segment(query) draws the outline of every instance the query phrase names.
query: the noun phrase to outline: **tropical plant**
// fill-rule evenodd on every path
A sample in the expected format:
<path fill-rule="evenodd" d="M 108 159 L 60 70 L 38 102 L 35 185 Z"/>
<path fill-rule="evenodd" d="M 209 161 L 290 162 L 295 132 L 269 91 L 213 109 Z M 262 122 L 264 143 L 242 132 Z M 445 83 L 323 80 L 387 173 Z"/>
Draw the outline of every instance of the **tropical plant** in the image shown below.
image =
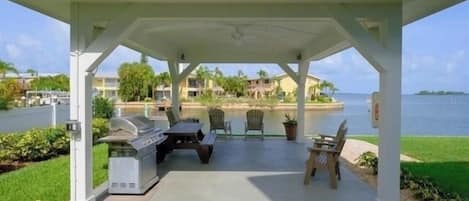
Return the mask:
<path fill-rule="evenodd" d="M 360 155 L 356 160 L 358 165 L 363 167 L 370 168 L 373 172 L 374 176 L 378 174 L 378 158 L 375 153 L 368 151 Z"/>
<path fill-rule="evenodd" d="M 257 72 L 257 73 L 260 79 L 263 80 L 267 78 L 268 78 L 268 73 L 262 69 Z"/>
<path fill-rule="evenodd" d="M 201 67 L 198 67 L 195 73 L 196 74 L 196 78 L 198 83 L 198 88 L 199 94 L 202 94 L 203 90 L 203 88 L 207 86 L 206 84 L 211 77 L 211 73 L 208 68 L 204 66 L 199 66 Z"/>
<path fill-rule="evenodd" d="M 113 102 L 109 99 L 104 97 L 99 96 L 95 96 L 92 103 L 93 109 L 93 117 L 97 118 L 101 118 L 108 119 L 112 118 L 114 110 L 114 106 Z"/>
<path fill-rule="evenodd" d="M 122 100 L 127 101 L 138 101 L 142 100 L 149 95 L 150 89 L 152 88 L 152 84 L 154 80 L 154 72 L 151 66 L 146 64 L 138 63 L 124 63 L 118 68 L 118 73 L 120 81 L 119 88 L 119 95 Z"/>
<path fill-rule="evenodd" d="M 4 98 L 5 100 L 10 101 L 14 100 L 16 98 L 20 97 L 22 94 L 22 86 L 14 79 L 6 79 L 0 82 L 0 97 Z"/>
<path fill-rule="evenodd" d="M 148 64 L 148 56 L 147 55 L 142 53 L 141 55 L 140 62 L 140 63 L 144 64 Z"/>
<path fill-rule="evenodd" d="M 328 95 L 327 96 L 332 98 L 334 96 L 335 92 L 339 90 L 339 89 L 335 87 L 335 85 L 331 82 L 325 80 L 323 81 L 319 84 L 319 89 L 324 92 L 324 93 Z"/>
<path fill-rule="evenodd" d="M 0 60 L 0 73 L 2 76 L 2 78 L 5 78 L 7 73 L 11 72 L 12 73 L 18 74 L 19 72 L 14 66 L 13 64 L 5 62 L 5 61 Z"/>
<path fill-rule="evenodd" d="M 37 77 L 33 79 L 30 83 L 31 88 L 37 90 L 52 90 L 65 91 L 69 91 L 69 78 L 67 75 L 61 74 L 60 75 L 44 77 L 41 78 Z"/>
<path fill-rule="evenodd" d="M 224 78 L 224 82 L 222 86 L 225 92 L 226 93 L 234 95 L 238 97 L 243 96 L 246 92 L 247 84 L 247 80 L 245 76 L 230 76 Z"/>
<path fill-rule="evenodd" d="M 224 82 L 225 82 L 225 78 L 222 71 L 217 67 L 216 67 L 213 73 L 213 76 L 212 76 L 214 83 L 215 81 L 216 86 L 223 86 Z"/>
<path fill-rule="evenodd" d="M 294 116 L 293 118 L 290 114 L 287 113 L 283 116 L 285 117 L 285 121 L 282 123 L 286 124 L 295 125 L 297 124 L 297 121 Z"/>
<path fill-rule="evenodd" d="M 27 73 L 31 75 L 32 76 L 38 76 L 38 71 L 35 70 L 31 68 L 28 69 L 24 72 Z"/>
<path fill-rule="evenodd" d="M 308 89 L 310 95 L 311 93 L 311 100 L 317 100 L 319 93 L 320 89 L 321 91 L 320 87 L 320 83 L 315 83 L 317 84 L 312 84 Z"/>

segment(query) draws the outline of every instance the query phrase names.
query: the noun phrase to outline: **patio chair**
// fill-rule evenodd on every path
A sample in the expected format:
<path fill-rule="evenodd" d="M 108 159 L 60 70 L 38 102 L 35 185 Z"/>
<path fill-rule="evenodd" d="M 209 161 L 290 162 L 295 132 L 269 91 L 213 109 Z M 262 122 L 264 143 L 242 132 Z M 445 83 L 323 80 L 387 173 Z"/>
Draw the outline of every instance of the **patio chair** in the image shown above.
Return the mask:
<path fill-rule="evenodd" d="M 333 146 L 337 145 L 337 139 L 340 139 L 345 138 L 346 133 L 341 132 L 346 128 L 347 128 L 347 120 L 343 120 L 339 126 L 336 136 L 327 135 L 319 134 L 319 137 L 313 137 L 313 146 L 318 147 L 316 148 L 321 148 L 325 146 L 329 148 L 333 147 Z M 336 168 L 337 168 L 337 172 L 338 180 L 342 179 L 341 178 L 340 169 L 340 161 L 337 161 Z M 312 172 L 311 176 L 315 176 L 316 168 L 315 167 Z"/>
<path fill-rule="evenodd" d="M 345 127 L 339 130 L 339 133 L 336 139 L 337 144 L 331 145 L 319 146 L 316 144 L 308 148 L 310 154 L 309 158 L 306 162 L 306 168 L 304 178 L 304 184 L 307 185 L 309 184 L 312 176 L 315 169 L 320 168 L 327 169 L 329 173 L 329 176 L 331 188 L 336 189 L 337 187 L 337 180 L 341 180 L 339 162 L 339 158 L 343 148 L 346 141 L 345 135 L 346 135 L 348 129 Z"/>
<path fill-rule="evenodd" d="M 231 137 L 232 136 L 231 123 L 230 121 L 225 121 L 224 117 L 224 113 L 225 114 L 223 110 L 215 108 L 211 108 L 208 112 L 209 113 L 210 131 L 212 131 L 216 133 L 216 130 L 224 130 L 225 136 L 226 138 L 227 136 L 228 131 Z"/>
<path fill-rule="evenodd" d="M 170 108 L 169 107 L 166 111 L 166 114 L 169 122 L 169 126 L 171 127 L 175 125 L 177 123 L 181 121 L 186 122 L 199 122 L 199 120 L 195 118 L 193 118 L 181 119 L 179 115 L 173 112 L 174 111 Z"/>
<path fill-rule="evenodd" d="M 318 137 L 313 137 L 314 142 L 317 143 L 321 142 L 322 143 L 330 143 L 334 144 L 336 143 L 336 139 L 339 134 L 339 132 L 343 129 L 347 127 L 347 120 L 343 120 L 340 124 L 337 131 L 336 136 L 321 134 L 320 133 Z"/>
<path fill-rule="evenodd" d="M 245 123 L 245 139 L 247 139 L 248 134 L 247 136 L 248 131 L 260 131 L 261 133 L 261 139 L 264 140 L 264 127 L 263 120 L 264 112 L 260 110 L 249 110 L 246 114 L 247 120 Z"/>

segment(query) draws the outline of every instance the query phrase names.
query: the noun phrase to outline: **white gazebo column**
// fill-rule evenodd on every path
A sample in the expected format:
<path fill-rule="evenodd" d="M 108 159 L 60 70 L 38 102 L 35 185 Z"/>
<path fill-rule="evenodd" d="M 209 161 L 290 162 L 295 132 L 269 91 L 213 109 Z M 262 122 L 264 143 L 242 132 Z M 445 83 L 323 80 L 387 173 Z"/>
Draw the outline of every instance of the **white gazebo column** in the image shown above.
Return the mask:
<path fill-rule="evenodd" d="M 78 132 L 71 135 L 70 142 L 70 201 L 92 201 L 96 199 L 93 194 L 92 143 L 92 85 L 93 73 L 97 67 L 117 46 L 122 38 L 131 30 L 131 26 L 135 20 L 128 16 L 117 16 L 109 22 L 104 30 L 99 32 L 93 29 L 93 21 L 89 19 L 95 17 L 85 12 L 81 4 L 73 3 L 71 6 L 71 20 L 70 25 L 71 29 L 70 58 L 70 120 L 75 121 L 79 123 Z M 126 11 L 125 14 L 130 14 Z"/>
<path fill-rule="evenodd" d="M 378 201 L 393 201 L 400 200 L 400 146 L 401 124 L 401 86 L 402 52 L 402 4 L 383 6 L 382 10 L 378 5 L 373 12 L 379 12 L 383 15 L 380 19 L 372 18 L 371 22 L 378 24 L 375 27 L 365 28 L 357 21 L 358 17 L 351 15 L 344 9 L 336 10 L 337 14 L 335 17 L 338 29 L 369 62 L 379 72 L 381 101 L 379 108 L 379 149 L 378 196 Z M 361 20 L 366 19 L 361 16 Z"/>
<path fill-rule="evenodd" d="M 189 63 L 185 68 L 183 64 L 173 61 L 168 61 L 168 66 L 171 78 L 172 83 L 171 87 L 172 107 L 173 111 L 177 114 L 179 114 L 180 101 L 180 89 L 179 87 L 181 82 L 185 80 L 190 73 L 199 65 L 199 62 L 193 62 Z"/>
<path fill-rule="evenodd" d="M 175 61 L 170 61 L 169 59 L 168 64 L 168 66 L 171 78 L 171 101 L 172 109 L 175 114 L 179 115 L 180 100 L 179 92 L 180 94 L 179 87 L 180 82 L 179 75 L 180 70 L 179 67 L 179 63 Z"/>
<path fill-rule="evenodd" d="M 298 70 L 297 91 L 297 136 L 296 141 L 299 143 L 303 143 L 305 140 L 305 96 L 306 87 L 305 85 L 310 63 L 309 61 L 301 61 L 298 66 Z"/>

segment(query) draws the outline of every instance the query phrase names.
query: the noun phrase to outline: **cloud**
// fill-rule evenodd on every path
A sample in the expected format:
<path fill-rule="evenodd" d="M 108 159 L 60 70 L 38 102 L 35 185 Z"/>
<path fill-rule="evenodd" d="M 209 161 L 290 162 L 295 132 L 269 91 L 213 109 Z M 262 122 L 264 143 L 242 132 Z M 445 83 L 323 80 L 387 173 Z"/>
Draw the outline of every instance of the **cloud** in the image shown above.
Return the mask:
<path fill-rule="evenodd" d="M 24 34 L 20 34 L 17 39 L 16 42 L 17 44 L 23 48 L 26 48 L 31 49 L 29 48 L 40 49 L 41 47 L 41 43 L 40 41 L 33 38 L 28 35 Z"/>
<path fill-rule="evenodd" d="M 22 55 L 22 51 L 20 47 L 18 45 L 14 44 L 10 44 L 12 43 L 8 44 L 5 47 L 8 57 L 14 59 L 18 58 Z"/>

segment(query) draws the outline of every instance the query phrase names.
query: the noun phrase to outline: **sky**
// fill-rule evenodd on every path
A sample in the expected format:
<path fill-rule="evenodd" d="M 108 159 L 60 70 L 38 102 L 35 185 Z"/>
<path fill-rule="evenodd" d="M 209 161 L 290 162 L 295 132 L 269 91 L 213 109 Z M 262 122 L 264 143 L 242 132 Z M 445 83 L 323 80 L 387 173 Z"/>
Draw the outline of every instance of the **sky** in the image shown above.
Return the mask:
<path fill-rule="evenodd" d="M 404 27 L 403 40 L 403 72 L 402 89 L 405 94 L 415 93 L 421 90 L 445 90 L 469 92 L 469 3 L 467 1 L 408 25 Z M 59 21 L 23 7 L 7 1 L 0 1 L 0 60 L 12 63 L 20 70 L 31 68 L 35 69 L 42 73 L 69 73 L 69 26 Z M 368 93 L 378 90 L 379 83 L 376 71 L 355 49 L 351 48 L 316 62 L 311 63 L 309 73 L 333 82 L 342 92 L 353 93 Z M 117 75 L 117 69 L 121 63 L 139 61 L 141 54 L 120 45 L 99 67 L 98 74 Z M 272 64 L 205 64 L 210 68 L 218 67 L 226 74 L 235 74 L 238 70 L 242 70 L 249 76 L 255 76 L 260 69 L 264 69 L 271 75 L 279 74 L 284 72 L 276 65 Z M 150 58 L 149 62 L 156 72 L 168 71 L 166 62 Z"/>

